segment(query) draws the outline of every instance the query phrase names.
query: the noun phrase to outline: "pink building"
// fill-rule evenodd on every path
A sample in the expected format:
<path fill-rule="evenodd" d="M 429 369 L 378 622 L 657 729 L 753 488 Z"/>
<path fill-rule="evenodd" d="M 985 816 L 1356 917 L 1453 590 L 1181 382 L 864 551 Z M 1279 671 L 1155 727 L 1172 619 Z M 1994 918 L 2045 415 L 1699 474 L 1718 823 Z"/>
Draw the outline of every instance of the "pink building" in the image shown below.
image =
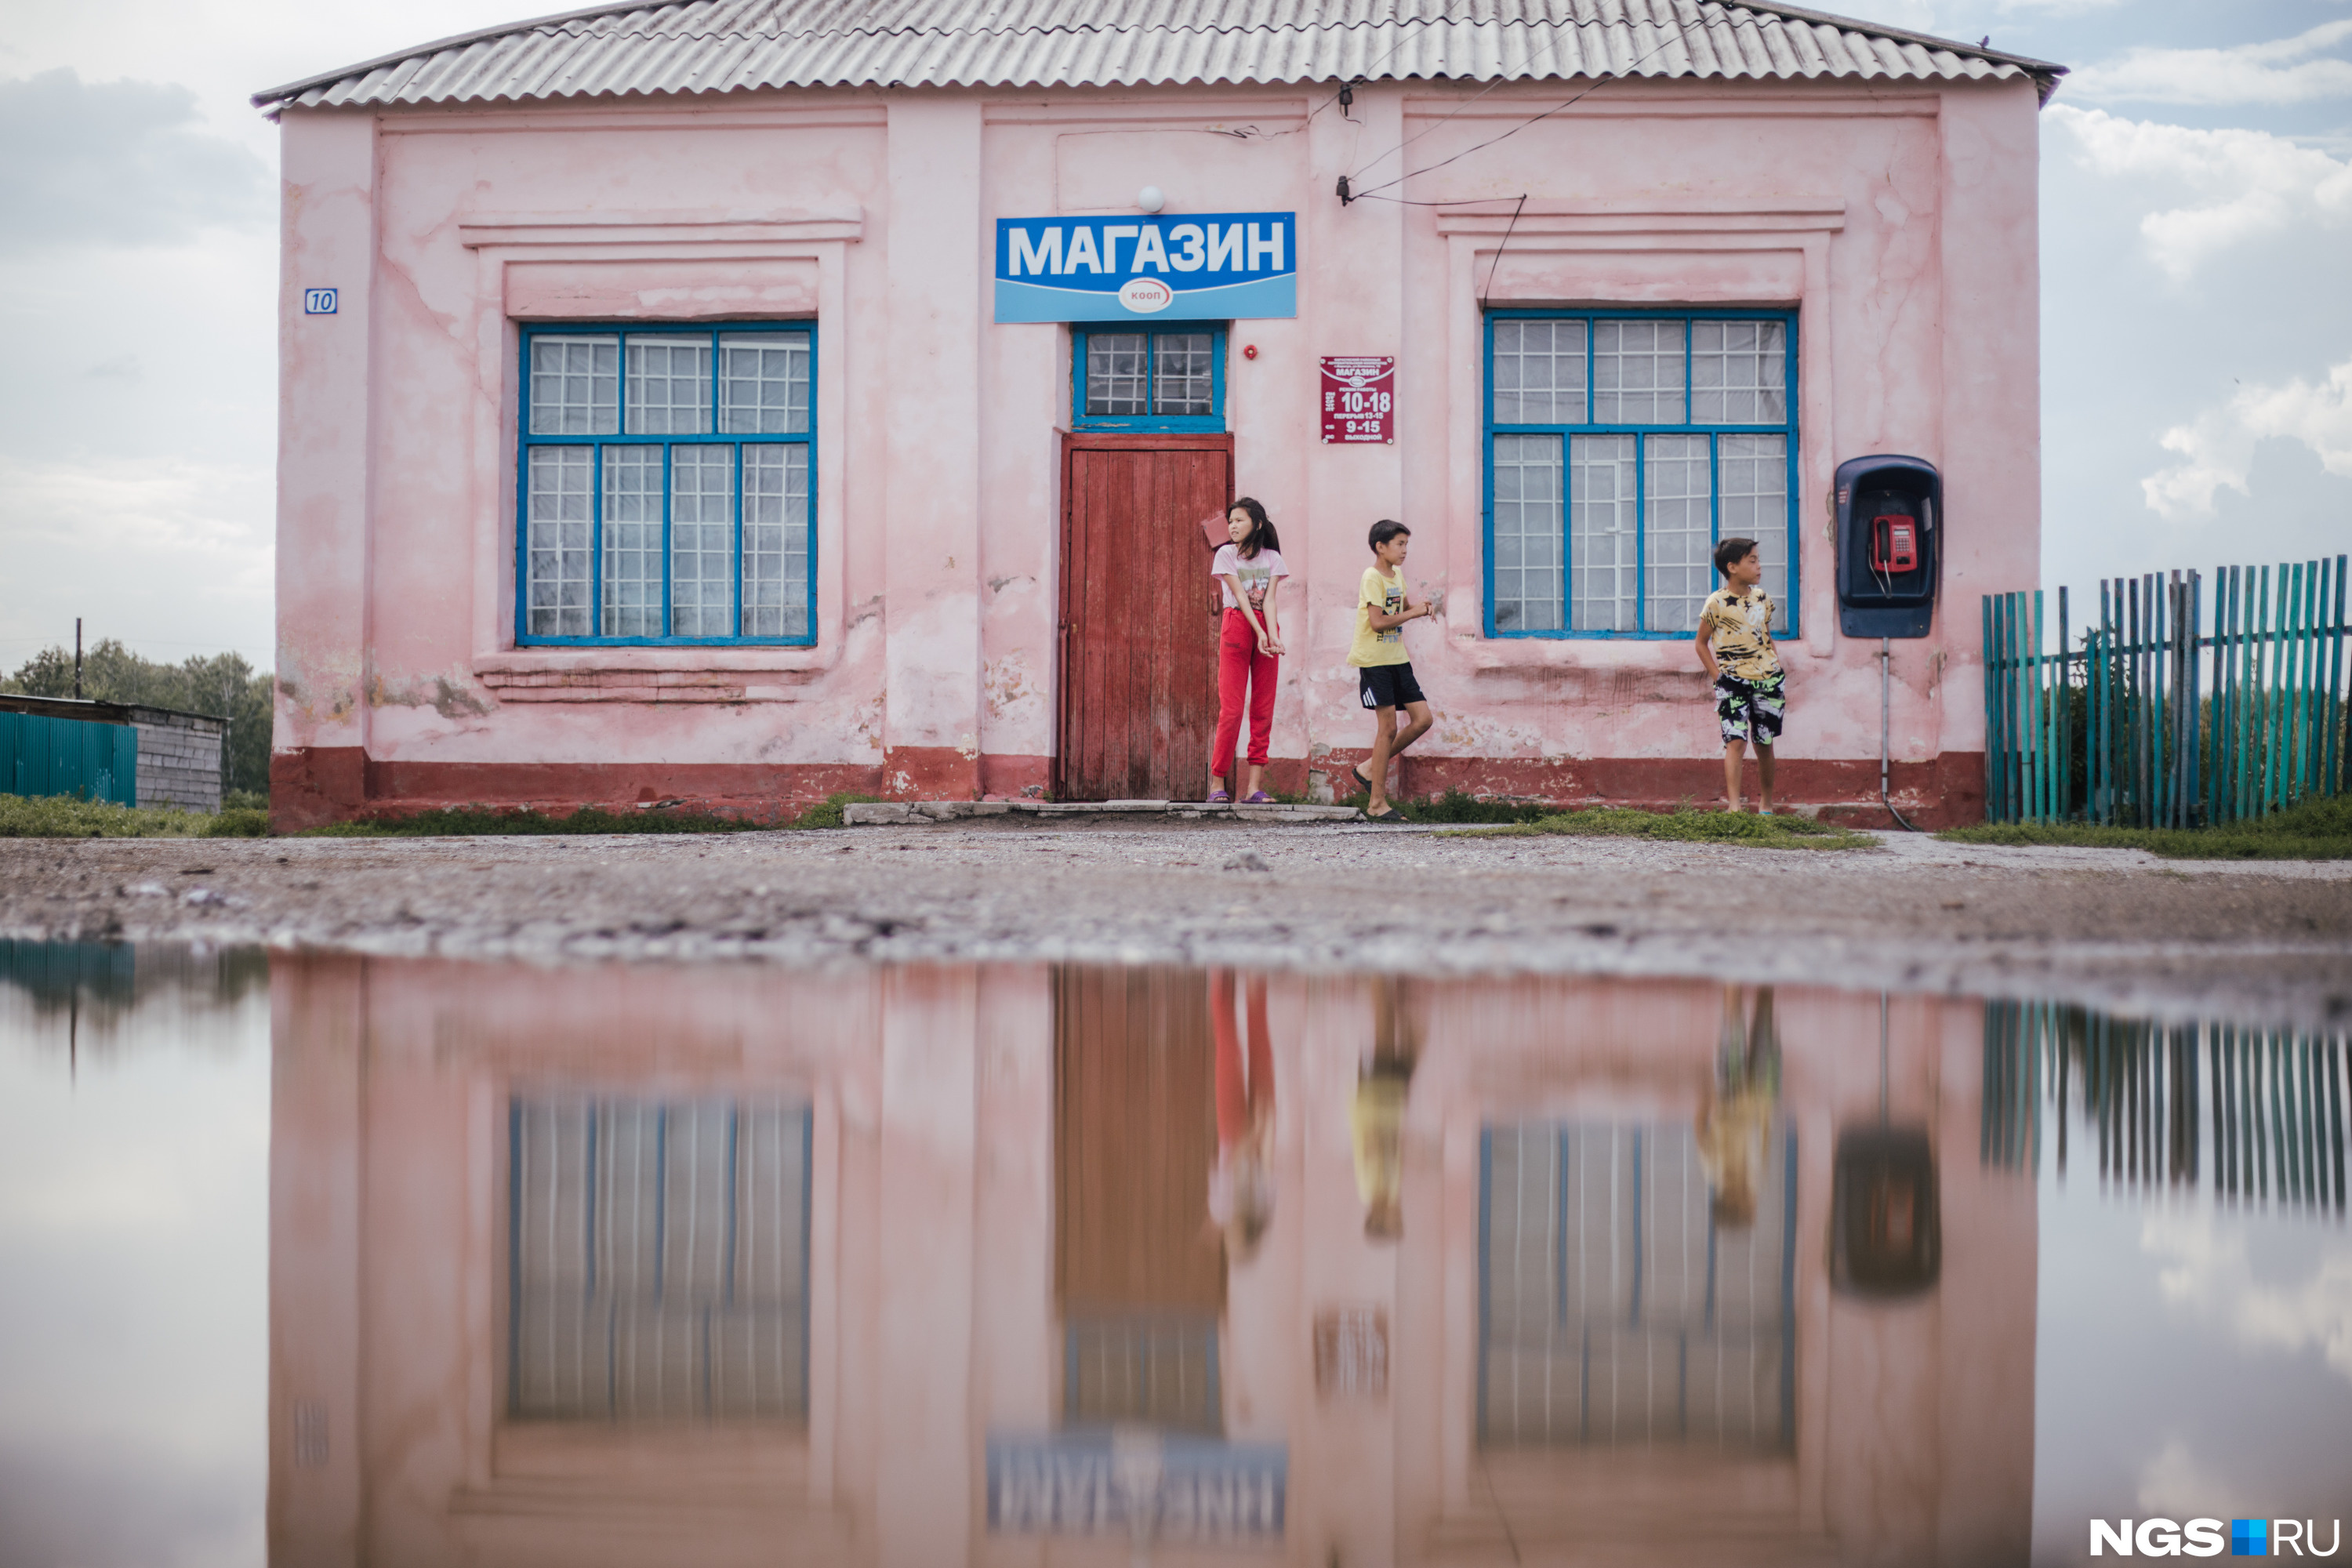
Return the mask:
<path fill-rule="evenodd" d="M 546 971 L 281 953 L 273 957 L 270 1561 L 278 1568 L 697 1563 L 913 1568 L 1179 1565 L 1829 1564 L 1967 1568 L 2027 1559 L 2033 1506 L 2037 1222 L 2032 1176 L 1985 1158 L 1986 1023 L 1980 1001 L 1781 990 L 1769 1094 L 1726 1118 L 1723 988 L 1706 983 L 1494 978 L 1427 985 L 1400 1037 L 1412 1067 L 1377 1122 L 1383 1000 L 1373 981 L 1278 975 L 1227 992 L 1202 972 L 995 966 L 795 973 L 758 967 Z M 1219 1083 L 1242 1037 L 1270 1101 L 1262 1152 L 1272 1214 L 1254 1252 L 1210 1228 Z M 1851 1205 L 1851 1153 L 1888 1126 L 1915 1139 L 1927 1165 Z M 1858 1208 L 1891 1253 L 1932 1261 L 1902 1279 L 1841 1264 Z M 1726 1213 L 1726 1123 L 1755 1133 L 1746 1212 Z M 1374 1234 L 1365 1193 L 1386 1185 L 1398 1218 Z"/>
<path fill-rule="evenodd" d="M 1638 802 L 1714 796 L 1719 745 L 1689 636 L 1717 537 L 1758 537 L 1781 614 L 1791 702 L 1782 793 L 1799 802 L 1876 804 L 1881 676 L 1877 631 L 1840 606 L 1839 580 L 1867 575 L 1833 524 L 1842 462 L 1897 452 L 1938 471 L 1950 515 L 1927 517 L 1931 623 L 1893 647 L 1889 742 L 1896 802 L 1929 823 L 1973 817 L 1983 787 L 1978 595 L 2032 581 L 2039 557 L 2036 115 L 2058 67 L 1770 5 L 1513 0 L 1457 18 L 1434 0 L 1193 6 L 1160 0 L 999 7 L 693 2 L 612 7 L 446 41 L 261 94 L 285 133 L 276 814 L 287 825 L 432 802 L 622 802 L 676 797 L 762 815 L 846 787 L 912 798 L 1189 796 L 1204 789 L 1214 700 L 1202 519 L 1240 493 L 1266 502 L 1292 563 L 1271 783 L 1296 790 L 1366 753 L 1370 733 L 1345 660 L 1369 523 L 1395 516 L 1415 530 L 1408 577 L 1444 609 L 1405 635 L 1439 727 L 1408 762 L 1402 787 Z M 1325 361 L 1393 360 L 1391 381 L 1336 384 L 1327 424 Z"/>

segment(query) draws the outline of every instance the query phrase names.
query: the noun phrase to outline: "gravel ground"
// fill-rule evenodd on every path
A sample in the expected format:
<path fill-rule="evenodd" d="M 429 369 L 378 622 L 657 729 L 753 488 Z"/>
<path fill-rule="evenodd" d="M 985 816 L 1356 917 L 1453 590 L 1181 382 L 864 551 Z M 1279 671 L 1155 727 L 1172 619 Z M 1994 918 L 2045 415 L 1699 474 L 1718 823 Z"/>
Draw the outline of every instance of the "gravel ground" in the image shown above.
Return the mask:
<path fill-rule="evenodd" d="M 1566 837 L 1489 838 L 1361 826 L 1000 822 L 710 837 L 499 837 L 397 840 L 19 840 L 0 842 L 0 936 L 257 942 L 379 952 L 534 959 L 1032 960 L 1211 963 L 1328 969 L 1396 965 L 1421 971 L 1719 974 L 1728 979 L 2051 996 L 2132 1010 L 2221 1014 L 2305 1025 L 2352 1022 L 2352 862 L 2163 862 L 2138 851 L 1975 847 L 1891 834 L 1869 852 L 1780 851 Z"/>

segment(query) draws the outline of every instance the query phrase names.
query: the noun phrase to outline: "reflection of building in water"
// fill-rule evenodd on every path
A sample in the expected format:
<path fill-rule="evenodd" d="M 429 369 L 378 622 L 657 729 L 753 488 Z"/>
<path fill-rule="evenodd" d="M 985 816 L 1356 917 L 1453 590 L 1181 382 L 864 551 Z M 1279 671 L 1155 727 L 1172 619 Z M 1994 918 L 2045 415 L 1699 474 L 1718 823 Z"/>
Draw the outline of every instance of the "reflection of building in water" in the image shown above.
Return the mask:
<path fill-rule="evenodd" d="M 1940 1172 L 1945 1265 L 1934 1290 L 1890 1303 L 1834 1294 L 1826 1267 L 1832 1152 L 1843 1129 L 1879 1121 L 1878 998 L 1781 990 L 1780 1081 L 1744 1224 L 1717 1212 L 1701 1128 L 1719 1079 L 1717 986 L 1550 980 L 1431 984 L 1396 1121 L 1393 1234 L 1367 1234 L 1357 1108 L 1377 1013 L 1369 982 L 1275 976 L 1267 985 L 1265 1234 L 1245 1253 L 1210 1213 L 1221 1131 L 1212 978 L 1198 972 L 1011 968 L 789 974 L 757 969 L 540 971 L 299 957 L 277 959 L 272 1245 L 272 1561 L 284 1565 L 711 1562 L 907 1564 L 1627 1562 L 1978 1563 L 2022 1560 L 2031 1516 L 2035 1235 L 2030 1183 L 1979 1161 L 1981 1008 L 1937 1000 L 1895 1004 L 1885 1085 L 1892 1116 L 1951 1152 Z"/>
<path fill-rule="evenodd" d="M 722 1098 L 677 1101 L 519 1095 L 509 1100 L 509 1247 L 508 1411 L 517 1420 L 805 1419 L 808 1107 Z"/>

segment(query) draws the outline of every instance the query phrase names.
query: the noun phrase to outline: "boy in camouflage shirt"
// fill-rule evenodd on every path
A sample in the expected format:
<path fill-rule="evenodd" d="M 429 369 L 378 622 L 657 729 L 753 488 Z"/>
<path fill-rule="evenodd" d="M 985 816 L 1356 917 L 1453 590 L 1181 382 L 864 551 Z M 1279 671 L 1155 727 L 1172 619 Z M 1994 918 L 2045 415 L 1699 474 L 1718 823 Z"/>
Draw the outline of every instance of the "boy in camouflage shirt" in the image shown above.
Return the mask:
<path fill-rule="evenodd" d="M 1760 586 L 1762 566 L 1755 539 L 1728 536 L 1717 545 L 1712 559 L 1725 584 L 1707 599 L 1700 614 L 1696 642 L 1700 659 L 1713 682 L 1724 752 L 1727 809 L 1739 811 L 1745 746 L 1754 743 L 1760 776 L 1759 814 L 1770 815 L 1773 807 L 1774 743 L 1780 734 L 1785 709 L 1784 675 L 1769 629 L 1777 606 Z"/>

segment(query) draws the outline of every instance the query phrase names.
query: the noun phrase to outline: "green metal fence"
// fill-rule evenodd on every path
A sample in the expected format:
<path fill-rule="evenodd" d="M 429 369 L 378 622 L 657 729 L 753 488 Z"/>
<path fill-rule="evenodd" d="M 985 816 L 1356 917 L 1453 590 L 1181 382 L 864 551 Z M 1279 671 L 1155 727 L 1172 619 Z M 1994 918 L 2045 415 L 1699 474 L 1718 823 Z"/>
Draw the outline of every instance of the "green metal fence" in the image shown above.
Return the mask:
<path fill-rule="evenodd" d="M 67 795 L 136 805 L 138 734 L 132 726 L 0 711 L 0 788 L 21 796 Z"/>
<path fill-rule="evenodd" d="M 2078 821 L 2143 826 L 2197 826 L 2247 819 L 2311 798 L 2346 793 L 2352 763 L 2347 754 L 2347 556 L 2216 572 L 2210 584 L 2196 571 L 2101 581 L 2097 618 L 2074 641 L 2067 589 L 2056 590 L 2053 618 L 2042 590 L 1985 595 L 1983 604 L 1988 820 L 1998 822 Z"/>
<path fill-rule="evenodd" d="M 2352 1088 L 2352 1045 L 2342 1033 L 2275 1030 L 2218 1022 L 2170 1023 L 2120 1017 L 2060 1004 L 1993 1001 L 1986 1003 L 1980 1153 L 1986 1163 L 2038 1171 L 2044 1156 L 2053 1156 L 2058 1173 L 2087 1163 L 2102 1182 L 2122 1188 L 2188 1187 L 2205 1191 L 2220 1201 L 2339 1216 L 2347 1212 L 2347 1088 Z"/>

